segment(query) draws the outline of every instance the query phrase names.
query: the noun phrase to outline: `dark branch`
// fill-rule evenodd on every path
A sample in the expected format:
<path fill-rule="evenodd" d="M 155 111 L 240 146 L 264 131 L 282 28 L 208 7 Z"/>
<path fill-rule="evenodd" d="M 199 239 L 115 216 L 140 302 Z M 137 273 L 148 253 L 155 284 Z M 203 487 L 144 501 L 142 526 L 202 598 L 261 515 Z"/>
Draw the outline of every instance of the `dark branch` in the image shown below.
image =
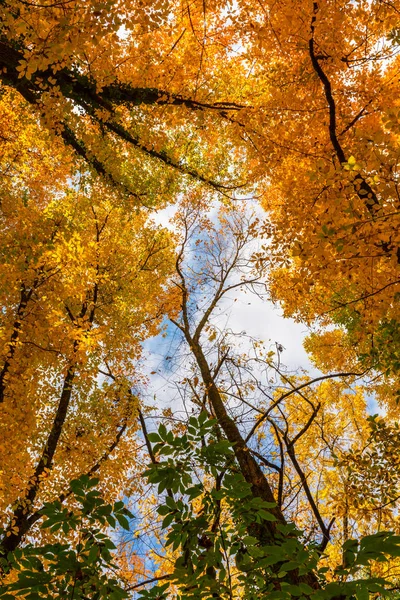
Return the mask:
<path fill-rule="evenodd" d="M 302 389 L 320 381 L 332 378 L 343 377 L 355 376 L 359 377 L 363 375 L 365 371 L 361 373 L 349 372 L 336 373 L 320 376 L 302 384 L 283 394 L 279 397 L 257 421 L 247 436 L 245 442 L 246 440 L 246 444 L 254 434 L 256 430 L 263 421 L 267 419 L 272 410 L 282 402 L 286 398 L 295 393 L 297 393 Z"/>
<path fill-rule="evenodd" d="M 328 104 L 329 114 L 329 136 L 336 155 L 341 165 L 348 162 L 344 151 L 339 141 L 337 133 L 337 113 L 335 100 L 333 96 L 331 82 L 322 68 L 315 52 L 315 26 L 319 9 L 318 2 L 313 2 L 313 15 L 311 21 L 311 35 L 309 41 L 309 52 L 312 66 L 323 86 L 326 99 Z M 355 190 L 357 194 L 364 203 L 369 212 L 373 215 L 380 206 L 379 201 L 374 191 L 361 174 L 357 173 L 353 181 Z M 359 114 L 356 119 L 363 115 Z"/>
<path fill-rule="evenodd" d="M 24 74 L 21 78 L 20 67 L 26 62 L 25 53 L 27 49 L 21 43 L 13 45 L 4 36 L 0 40 L 0 80 L 17 90 L 29 104 L 37 107 L 40 103 L 44 92 L 56 85 L 64 98 L 78 105 L 103 128 L 111 132 L 152 158 L 156 158 L 177 171 L 204 183 L 223 193 L 243 186 L 227 186 L 208 179 L 188 166 L 184 166 L 164 152 L 148 148 L 115 119 L 115 109 L 122 106 L 132 108 L 143 105 L 160 106 L 184 106 L 193 111 L 214 111 L 225 117 L 227 111 L 237 111 L 246 107 L 233 102 L 218 102 L 212 103 L 202 102 L 155 88 L 137 88 L 116 81 L 98 91 L 96 82 L 75 68 L 65 68 L 55 72 L 50 68 L 37 71 L 28 79 Z M 65 142 L 82 158 L 101 175 L 105 177 L 114 185 L 125 187 L 113 178 L 106 166 L 87 149 L 83 141 L 79 139 L 65 121 L 61 125 L 61 135 Z M 97 115 L 97 109 L 105 109 L 109 114 L 109 120 L 102 121 Z M 140 200 L 141 196 L 126 188 L 127 192 Z M 55 82 L 51 86 L 49 81 Z"/>
<path fill-rule="evenodd" d="M 6 358 L 3 366 L 0 372 L 0 403 L 4 402 L 4 397 L 6 384 L 6 380 L 12 360 L 14 356 L 21 330 L 23 318 L 28 304 L 34 290 L 34 288 L 27 290 L 26 286 L 22 283 L 20 293 L 20 301 L 17 309 L 8 347 Z"/>
<path fill-rule="evenodd" d="M 133 585 L 126 588 L 125 591 L 131 591 L 158 581 L 169 579 L 172 577 L 172 574 L 166 574 L 168 575 L 164 575 L 146 580 Z"/>

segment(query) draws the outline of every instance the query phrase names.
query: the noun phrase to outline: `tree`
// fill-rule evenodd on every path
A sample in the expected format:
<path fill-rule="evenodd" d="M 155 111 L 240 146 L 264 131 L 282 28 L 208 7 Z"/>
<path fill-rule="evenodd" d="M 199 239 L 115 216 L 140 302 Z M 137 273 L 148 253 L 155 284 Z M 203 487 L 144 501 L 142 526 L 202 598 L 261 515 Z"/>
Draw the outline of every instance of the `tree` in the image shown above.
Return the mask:
<path fill-rule="evenodd" d="M 16 89 L 28 104 L 36 108 L 46 127 L 61 138 L 98 173 L 103 176 L 137 204 L 154 205 L 154 197 L 161 185 L 165 192 L 174 190 L 171 172 L 176 171 L 223 191 L 236 186 L 228 181 L 227 162 L 220 144 L 216 142 L 214 116 L 227 115 L 238 110 L 241 106 L 233 99 L 226 102 L 218 91 L 204 92 L 197 98 L 200 81 L 197 66 L 199 53 L 201 74 L 207 59 L 203 59 L 194 28 L 202 17 L 200 7 L 186 8 L 183 15 L 179 3 L 174 6 L 158 2 L 145 7 L 139 2 L 127 2 L 121 7 L 118 2 L 88 2 L 65 0 L 54 3 L 46 3 L 2 0 L 3 14 L 1 25 L 0 64 L 3 83 Z M 158 170 L 158 186 L 152 189 L 145 174 L 148 169 Z M 172 51 L 190 28 L 194 34 L 178 53 Z M 184 31 L 171 49 L 171 37 L 177 27 Z M 225 48 L 215 48 L 211 54 L 222 58 L 227 55 Z M 222 19 L 215 14 L 213 28 L 217 28 Z M 147 169 L 134 169 L 138 164 L 147 164 Z M 208 70 L 214 70 L 214 60 Z M 165 172 L 165 165 L 172 168 Z"/>
<path fill-rule="evenodd" d="M 397 84 L 395 79 L 398 67 L 397 6 L 390 2 L 325 3 L 313 2 L 267 2 L 253 6 L 245 2 L 250 15 L 243 26 L 249 33 L 248 55 L 254 57 L 256 71 L 262 82 L 264 93 L 253 119 L 238 119 L 254 141 L 255 151 L 261 156 L 260 167 L 268 177 L 263 202 L 272 220 L 267 230 L 273 235 L 273 258 L 263 255 L 272 265 L 271 284 L 274 296 L 284 305 L 285 313 L 309 323 L 317 322 L 323 325 L 334 322 L 349 332 L 350 340 L 364 360 L 365 365 L 393 373 L 397 371 L 399 230 L 398 215 L 398 171 Z M 392 360 L 384 353 L 388 339 L 391 343 Z"/>
<path fill-rule="evenodd" d="M 378 562 L 398 552 L 396 534 L 374 535 L 383 524 L 396 532 L 397 470 L 385 474 L 397 448 L 397 432 L 390 418 L 397 411 L 399 358 L 398 273 L 399 258 L 398 187 L 398 9 L 395 2 L 334 0 L 323 3 L 301 0 L 171 3 L 107 2 L 2 0 L 0 45 L 2 174 L 2 266 L 1 274 L 3 359 L 0 373 L 1 427 L 4 434 L 4 535 L 1 541 L 3 561 L 19 546 L 47 540 L 41 508 L 48 499 L 73 507 L 70 481 L 82 474 L 100 473 L 99 488 L 114 502 L 113 481 L 124 487 L 129 472 L 144 466 L 135 429 L 139 421 L 152 464 L 147 477 L 168 494 L 159 511 L 178 537 L 169 536 L 178 576 L 172 579 L 166 567 L 160 577 L 172 581 L 182 595 L 203 593 L 193 582 L 194 573 L 203 577 L 204 595 L 215 596 L 217 571 L 225 595 L 233 594 L 231 583 L 237 577 L 236 595 L 281 594 L 366 598 L 369 591 L 383 594 L 383 581 L 362 581 L 366 571 L 380 575 Z M 314 379 L 285 373 L 258 341 L 244 357 L 231 350 L 233 335 L 220 334 L 210 319 L 227 294 L 246 285 L 264 295 L 266 284 L 287 315 L 328 328 L 311 336 L 306 345 L 324 374 Z M 156 332 L 167 313 L 182 334 L 193 357 L 195 372 L 181 376 L 194 399 L 194 419 L 172 432 L 164 428 L 149 434 L 136 389 L 139 376 L 135 366 L 142 340 Z M 147 213 L 183 196 L 187 207 L 178 214 L 184 232 L 173 293 L 165 287 L 174 260 L 172 235 L 149 224 Z M 355 388 L 354 377 L 370 374 L 370 386 L 391 409 L 384 425 L 374 419 L 367 428 L 362 382 Z M 268 214 L 268 222 L 250 223 L 233 202 L 239 191 L 256 193 Z M 218 192 L 225 200 L 220 231 L 203 212 Z M 271 368 L 278 378 L 276 388 L 267 392 L 262 378 Z M 241 253 L 257 239 L 263 240 L 251 259 Z M 228 541 L 238 562 L 234 576 L 229 571 L 233 562 L 224 546 Z M 197 464 L 201 487 L 188 494 Z M 320 569 L 325 559 L 338 567 L 325 577 Z M 283 570 L 289 552 L 296 553 L 296 564 Z M 222 510 L 228 530 L 219 531 Z M 68 544 L 75 544 L 67 522 Z M 200 300 L 194 287 L 205 290 Z M 310 448 L 319 454 L 311 461 Z M 142 588 L 136 581 L 129 591 Z"/>
<path fill-rule="evenodd" d="M 356 493 L 354 470 L 356 448 L 366 450 L 371 444 L 365 400 L 360 389 L 351 385 L 360 374 L 354 372 L 334 373 L 313 378 L 288 374 L 274 360 L 275 353 L 267 350 L 262 342 L 254 339 L 247 353 L 239 352 L 238 334 L 219 330 L 212 318 L 225 296 L 242 287 L 264 289 L 263 274 L 257 267 L 254 240 L 262 224 L 243 217 L 237 207 L 222 210 L 218 226 L 198 206 L 186 205 L 174 220 L 181 225 L 181 249 L 178 254 L 176 283 L 181 295 L 181 316 L 171 321 L 181 331 L 193 360 L 191 373 L 184 369 L 185 379 L 178 384 L 190 419 L 169 429 L 162 423 L 156 433 L 145 433 L 152 460 L 147 476 L 161 495 L 159 511 L 166 534 L 166 551 L 162 565 L 169 574 L 160 578 L 168 581 L 143 594 L 146 598 L 169 597 L 175 588 L 177 598 L 221 597 L 225 598 L 284 598 L 299 597 L 328 598 L 365 597 L 374 592 L 384 593 L 385 582 L 379 564 L 387 554 L 398 557 L 398 536 L 379 532 L 382 523 L 393 527 L 395 519 L 394 505 L 383 515 L 383 490 L 368 490 L 371 474 L 379 481 L 378 464 L 359 463 L 365 470 L 364 491 Z M 356 501 L 364 493 L 364 507 Z M 178 364 L 187 363 L 180 355 Z M 277 380 L 271 379 L 271 372 L 277 374 Z M 368 565 L 369 577 L 362 570 Z"/>
<path fill-rule="evenodd" d="M 42 504 L 53 499 L 67 503 L 70 496 L 69 482 L 83 474 L 99 473 L 103 492 L 109 500 L 123 492 L 124 482 L 135 463 L 138 400 L 129 393 L 126 377 L 135 382 L 140 376 L 136 364 L 141 352 L 141 341 L 157 332 L 164 312 L 172 301 L 165 285 L 174 257 L 170 234 L 148 221 L 145 214 L 116 206 L 108 189 L 64 162 L 65 152 L 61 146 L 56 155 L 46 146 L 47 134 L 40 131 L 33 117 L 9 136 L 3 136 L 2 170 L 12 174 L 11 181 L 4 176 L 2 188 L 1 237 L 1 325 L 2 353 L 0 367 L 0 413 L 2 478 L 1 495 L 1 557 L 5 557 L 27 539 L 41 539 L 36 523 L 43 518 Z M 2 97 L 4 109 L 11 110 L 19 101 L 11 97 Z M 105 383 L 102 372 L 107 369 L 116 373 L 113 385 Z M 37 142 L 34 147 L 27 134 L 36 136 Z"/>
<path fill-rule="evenodd" d="M 379 571 L 379 562 L 398 554 L 398 536 L 377 532 L 383 521 L 393 523 L 395 504 L 385 518 L 381 506 L 372 505 L 373 519 L 362 522 L 363 506 L 357 512 L 357 494 L 347 466 L 353 459 L 347 452 L 350 441 L 360 449 L 369 445 L 367 426 L 360 426 L 367 413 L 362 393 L 348 386 L 359 375 L 352 371 L 313 378 L 286 373 L 260 341 L 254 339 L 249 352 L 240 352 L 237 335 L 219 330 L 212 318 L 223 298 L 243 286 L 259 294 L 265 293 L 264 272 L 258 267 L 255 241 L 263 224 L 227 206 L 221 210 L 219 227 L 204 211 L 207 204 L 198 206 L 196 200 L 185 203 L 175 218 L 181 229 L 182 247 L 176 258 L 175 284 L 181 299 L 181 314 L 172 317 L 172 322 L 184 334 L 193 358 L 192 372 L 185 370 L 185 380 L 181 385 L 195 414 L 169 432 L 163 423 L 157 433 L 148 431 L 141 407 L 136 409 L 152 464 L 145 475 L 161 496 L 157 503 L 169 548 L 160 563 L 161 573 L 129 584 L 129 573 L 118 572 L 115 583 L 108 556 L 99 555 L 98 569 L 106 569 L 107 578 L 86 563 L 92 546 L 94 553 L 104 534 L 98 529 L 95 512 L 89 528 L 83 525 L 89 546 L 82 549 L 69 536 L 78 528 L 79 509 L 68 487 L 68 460 L 61 464 L 66 480 L 57 501 L 26 512 L 29 527 L 46 517 L 54 537 L 40 546 L 38 536 L 45 535 L 47 521 L 34 530 L 20 530 L 33 535 L 34 546 L 24 544 L 8 557 L 16 564 L 5 592 L 32 593 L 57 594 L 68 588 L 75 597 L 93 597 L 139 591 L 144 599 L 176 595 L 181 598 L 214 597 L 259 597 L 267 593 L 271 598 L 304 597 L 342 599 L 371 592 L 384 592 L 385 586 L 397 584 Z M 121 379 L 116 376 L 117 361 L 104 359 L 104 375 L 117 389 L 118 405 L 122 400 Z M 111 477 L 124 471 L 109 470 L 102 456 L 93 468 L 80 469 L 88 474 L 98 471 L 107 478 L 106 495 Z M 131 402 L 137 402 L 133 371 L 126 374 L 124 392 Z M 89 414 L 93 427 L 101 409 L 106 410 L 106 395 L 95 395 L 96 411 Z M 24 540 L 13 531 L 2 543 L 10 551 Z M 112 507 L 99 503 L 99 517 L 112 519 Z M 51 492 L 55 497 L 54 466 L 45 485 L 52 484 Z M 81 398 L 78 415 L 81 423 L 87 396 Z M 154 536 L 154 516 L 150 516 L 149 544 Z M 85 439 L 74 430 L 71 437 L 82 444 Z M 162 533 L 155 540 L 159 551 L 165 539 Z M 366 490 L 371 469 L 364 465 Z M 67 562 L 53 563 L 58 551 Z M 131 447 L 129 455 L 137 461 L 140 455 Z M 51 562 L 41 567 L 33 557 Z M 366 565 L 371 571 L 368 577 L 362 572 Z M 18 525 L 24 527 L 25 518 L 22 514 Z M 42 480 L 38 491 L 46 494 Z M 138 485 L 131 493 L 141 495 Z M 98 421 L 105 435 L 104 421 Z M 110 390 L 105 381 L 102 390 Z M 92 496 L 96 508 L 97 493 Z M 59 444 L 60 461 L 64 458 Z"/>
<path fill-rule="evenodd" d="M 396 4 L 389 2 L 324 2 L 240 2 L 233 6 L 222 3 L 152 3 L 151 8 L 132 1 L 119 8 L 115 3 L 64 1 L 49 3 L 3 0 L 1 54 L 3 83 L 18 90 L 28 103 L 37 108 L 46 126 L 65 140 L 85 161 L 140 205 L 154 206 L 161 194 L 171 199 L 177 190 L 174 170 L 224 193 L 243 184 L 256 185 L 271 218 L 270 232 L 274 239 L 272 286 L 277 299 L 284 303 L 286 312 L 309 322 L 318 318 L 350 326 L 353 342 L 359 346 L 359 353 L 378 365 L 387 339 L 398 340 L 396 297 L 398 291 L 397 92 L 396 84 L 398 37 Z M 233 179 L 229 163 L 233 158 L 238 176 Z M 159 174 L 149 186 L 148 169 Z M 131 168 L 144 160 L 147 169 Z M 396 370 L 397 358 L 390 368 Z"/>

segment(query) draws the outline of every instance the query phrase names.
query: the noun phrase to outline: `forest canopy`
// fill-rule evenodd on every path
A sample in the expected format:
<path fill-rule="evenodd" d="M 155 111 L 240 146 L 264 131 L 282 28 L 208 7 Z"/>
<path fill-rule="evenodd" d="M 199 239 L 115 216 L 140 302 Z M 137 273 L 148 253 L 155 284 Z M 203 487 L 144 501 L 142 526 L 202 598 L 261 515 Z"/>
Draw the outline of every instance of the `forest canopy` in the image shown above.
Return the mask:
<path fill-rule="evenodd" d="M 0 598 L 138 599 L 359 600 L 400 598 L 400 432 L 398 420 L 400 357 L 400 95 L 400 3 L 396 0 L 103 0 L 0 0 Z M 286 365 L 282 342 L 235 331 L 228 317 L 245 298 L 268 311 L 273 304 L 309 331 L 304 343 L 310 363 Z M 163 378 L 169 387 L 153 388 Z"/>

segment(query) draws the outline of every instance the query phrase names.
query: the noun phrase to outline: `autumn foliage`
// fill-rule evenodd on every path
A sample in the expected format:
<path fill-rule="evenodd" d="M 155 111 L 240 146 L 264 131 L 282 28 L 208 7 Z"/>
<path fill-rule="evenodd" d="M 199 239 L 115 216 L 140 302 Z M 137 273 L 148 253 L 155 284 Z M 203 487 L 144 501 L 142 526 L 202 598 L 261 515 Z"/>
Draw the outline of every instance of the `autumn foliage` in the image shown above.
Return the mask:
<path fill-rule="evenodd" d="M 400 4 L 395 0 L 240 0 L 236 2 L 165 0 L 0 0 L 0 598 L 247 598 L 337 600 L 399 597 L 399 507 L 400 490 L 398 406 L 400 361 L 399 26 Z M 232 331 L 221 316 L 244 292 L 280 306 L 285 314 L 310 328 L 304 344 L 315 370 L 285 368 L 280 344 Z M 158 334 L 172 343 L 161 373 L 178 389 L 179 399 L 157 397 L 151 387 L 151 352 L 159 342 L 144 343 Z M 160 211 L 167 207 L 173 217 L 170 224 Z"/>

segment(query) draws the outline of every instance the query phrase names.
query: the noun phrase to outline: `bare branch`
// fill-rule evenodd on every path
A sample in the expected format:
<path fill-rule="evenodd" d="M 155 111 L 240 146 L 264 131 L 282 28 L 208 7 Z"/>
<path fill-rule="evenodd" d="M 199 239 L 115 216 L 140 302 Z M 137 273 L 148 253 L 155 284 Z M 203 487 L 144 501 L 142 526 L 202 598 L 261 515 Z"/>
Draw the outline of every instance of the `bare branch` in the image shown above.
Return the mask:
<path fill-rule="evenodd" d="M 333 378 L 342 377 L 347 377 L 354 376 L 359 377 L 365 374 L 365 371 L 361 373 L 349 372 L 345 372 L 330 374 L 318 377 L 311 380 L 302 384 L 287 392 L 281 395 L 256 422 L 250 432 L 247 436 L 245 441 L 248 442 L 250 438 L 254 435 L 255 431 L 264 420 L 267 419 L 272 410 L 276 407 L 286 398 L 293 394 L 297 393 L 302 389 L 311 385 L 319 381 Z"/>

